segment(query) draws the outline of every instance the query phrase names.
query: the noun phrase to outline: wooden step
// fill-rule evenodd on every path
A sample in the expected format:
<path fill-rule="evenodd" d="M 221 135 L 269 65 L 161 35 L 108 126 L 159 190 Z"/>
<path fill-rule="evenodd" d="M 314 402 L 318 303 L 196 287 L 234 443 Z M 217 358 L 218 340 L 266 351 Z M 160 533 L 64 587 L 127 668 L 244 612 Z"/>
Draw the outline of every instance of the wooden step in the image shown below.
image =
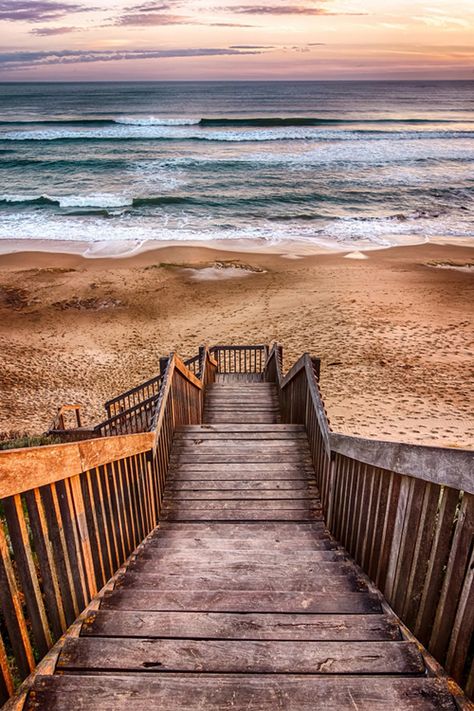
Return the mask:
<path fill-rule="evenodd" d="M 213 592 L 231 591 L 274 592 L 311 592 L 322 594 L 363 591 L 365 587 L 355 574 L 324 579 L 314 579 L 304 572 L 298 573 L 292 573 L 290 579 L 286 578 L 287 573 L 283 565 L 272 573 L 268 566 L 262 567 L 260 572 L 241 570 L 236 577 L 233 571 L 221 570 L 208 572 L 191 569 L 187 574 L 177 573 L 173 574 L 164 570 L 160 573 L 147 573 L 143 567 L 137 572 L 127 572 L 118 581 L 116 587 L 132 587 L 160 592 L 192 589 Z"/>
<path fill-rule="evenodd" d="M 264 564 L 283 565 L 293 562 L 301 562 L 342 561 L 346 559 L 344 554 L 338 550 L 298 550 L 294 552 L 281 550 L 261 552 L 259 548 L 235 550 L 227 548 L 221 549 L 210 549 L 198 550 L 191 548 L 172 549 L 156 546 L 152 548 L 147 546 L 145 550 L 140 552 L 136 559 L 140 561 L 154 561 L 166 566 L 170 563 L 193 564 L 199 565 L 204 562 L 217 564 L 234 563 L 242 564 L 259 562 Z"/>
<path fill-rule="evenodd" d="M 425 669 L 422 657 L 416 645 L 410 642 L 351 642 L 332 642 L 254 641 L 151 639 L 82 637 L 77 639 L 67 638 L 56 665 L 58 671 L 94 670 L 115 671 L 193 672 L 230 673 L 290 673 L 295 669 L 304 674 L 394 674 L 423 674 Z"/>
<path fill-rule="evenodd" d="M 175 489 L 168 489 L 167 496 L 164 501 L 165 506 L 169 503 L 173 502 L 196 501 L 244 501 L 265 502 L 268 500 L 279 500 L 294 501 L 313 500 L 318 497 L 318 493 L 316 489 L 307 486 L 296 490 L 284 489 L 281 490 L 277 488 L 273 489 L 258 490 L 246 489 L 209 489 L 203 490 L 183 489 L 179 490 Z"/>
<path fill-rule="evenodd" d="M 236 711 L 273 711 L 277 709 L 290 711 L 314 711 L 319 708 L 328 711 L 386 711 L 390 709 L 401 711 L 455 711 L 457 707 L 444 680 L 421 678 L 398 678 L 339 676 L 286 675 L 236 674 L 229 675 L 213 674 L 148 674 L 145 680 L 142 674 L 99 675 L 82 673 L 71 675 L 39 676 L 26 703 L 25 711 L 37 711 L 43 709 L 50 711 L 84 711 L 88 709 L 103 709 L 109 711 L 149 711 L 153 709 L 222 711 L 229 709 Z"/>
<path fill-rule="evenodd" d="M 192 589 L 191 580 L 188 588 L 183 590 L 174 590 L 142 589 L 138 587 L 118 587 L 104 595 L 101 605 L 102 609 L 173 611 L 181 611 L 186 610 L 192 612 L 210 611 L 219 612 L 309 613 L 320 614 L 382 614 L 379 597 L 366 591 L 348 591 L 315 592 L 260 590 L 255 591 L 237 590 L 226 590 Z"/>
<path fill-rule="evenodd" d="M 399 627 L 394 620 L 385 615 L 332 615 L 260 613 L 165 612 L 143 611 L 100 610 L 90 614 L 82 625 L 81 636 L 114 637 L 201 639 L 333 641 L 401 640 Z"/>
<path fill-rule="evenodd" d="M 303 425 L 295 424 L 284 424 L 260 425 L 256 427 L 245 423 L 237 425 L 235 424 L 228 424 L 216 425 L 205 423 L 201 425 L 186 425 L 177 429 L 177 434 L 202 433 L 226 433 L 230 432 L 243 433 L 274 433 L 276 434 L 285 432 L 294 433 L 305 433 L 305 429 Z"/>

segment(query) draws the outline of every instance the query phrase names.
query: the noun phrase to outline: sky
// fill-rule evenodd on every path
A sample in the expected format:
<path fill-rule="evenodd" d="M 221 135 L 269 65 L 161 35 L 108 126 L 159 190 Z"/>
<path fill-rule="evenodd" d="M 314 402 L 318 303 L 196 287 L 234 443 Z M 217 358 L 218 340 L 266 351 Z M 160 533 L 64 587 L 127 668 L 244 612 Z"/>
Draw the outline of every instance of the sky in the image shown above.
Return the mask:
<path fill-rule="evenodd" d="M 78 0 L 0 0 L 0 81 L 191 80 L 267 80 L 290 79 L 303 80 L 402 79 L 474 79 L 474 0 L 259 0 L 97 0 L 93 2 Z"/>

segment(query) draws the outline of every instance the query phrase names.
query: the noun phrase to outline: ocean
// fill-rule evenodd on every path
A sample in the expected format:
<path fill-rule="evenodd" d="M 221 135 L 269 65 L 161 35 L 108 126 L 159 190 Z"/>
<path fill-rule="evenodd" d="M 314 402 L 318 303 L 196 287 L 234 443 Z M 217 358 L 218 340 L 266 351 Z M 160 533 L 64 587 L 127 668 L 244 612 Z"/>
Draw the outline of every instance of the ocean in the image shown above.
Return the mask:
<path fill-rule="evenodd" d="M 127 253 L 147 245 L 149 241 L 208 242 L 219 240 L 250 240 L 274 246 L 286 241 L 349 250 L 443 239 L 447 241 L 474 240 L 474 82 L 250 82 L 38 84 L 0 84 L 0 240 L 46 239 L 86 243 L 87 252 Z"/>

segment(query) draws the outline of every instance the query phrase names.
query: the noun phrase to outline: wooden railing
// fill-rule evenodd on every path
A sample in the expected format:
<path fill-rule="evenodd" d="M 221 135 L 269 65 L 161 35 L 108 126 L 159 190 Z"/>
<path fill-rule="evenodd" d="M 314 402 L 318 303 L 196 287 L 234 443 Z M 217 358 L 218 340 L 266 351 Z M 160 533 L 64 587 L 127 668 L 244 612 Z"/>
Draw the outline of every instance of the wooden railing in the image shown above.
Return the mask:
<path fill-rule="evenodd" d="M 94 427 L 94 431 L 95 435 L 100 437 L 145 432 L 151 431 L 159 398 L 159 394 L 151 397 L 140 402 L 126 410 L 119 412 L 108 419 L 100 423 Z"/>
<path fill-rule="evenodd" d="M 112 437 L 52 446 L 0 452 L 0 704 L 5 701 L 73 621 L 149 533 L 156 527 L 159 518 L 174 432 L 177 427 L 201 422 L 203 406 L 203 382 L 213 382 L 217 365 L 206 348 L 199 356 L 204 380 L 199 380 L 176 355 L 172 354 L 167 361 L 150 432 Z"/>
<path fill-rule="evenodd" d="M 162 380 L 162 375 L 160 374 L 121 394 L 109 400 L 105 403 L 105 407 L 108 419 L 120 414 L 133 408 L 145 401 L 158 396 Z"/>
<path fill-rule="evenodd" d="M 211 352 L 218 364 L 218 369 L 220 373 L 259 373 L 263 372 L 268 355 L 268 345 L 240 346 L 224 346 L 220 345 L 210 348 Z"/>
<path fill-rule="evenodd" d="M 474 451 L 447 449 L 364 439 L 336 433 L 331 430 L 318 384 L 319 361 L 304 355 L 284 377 L 282 373 L 282 349 L 275 344 L 265 366 L 265 378 L 278 384 L 283 422 L 304 424 L 307 431 L 327 525 L 332 534 L 348 551 L 383 593 L 397 615 L 472 698 L 474 692 L 473 641 L 474 623 Z"/>

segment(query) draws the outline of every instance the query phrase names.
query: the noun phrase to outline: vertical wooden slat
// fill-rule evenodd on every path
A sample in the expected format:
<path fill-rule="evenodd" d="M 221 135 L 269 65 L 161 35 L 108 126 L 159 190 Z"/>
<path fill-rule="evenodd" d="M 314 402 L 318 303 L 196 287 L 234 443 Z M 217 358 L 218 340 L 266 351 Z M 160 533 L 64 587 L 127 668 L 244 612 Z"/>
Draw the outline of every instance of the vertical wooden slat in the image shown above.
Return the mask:
<path fill-rule="evenodd" d="M 444 660 L 448 645 L 458 603 L 470 554 L 474 532 L 474 495 L 464 493 L 459 511 L 442 590 L 430 640 L 429 649 L 438 660 Z"/>
<path fill-rule="evenodd" d="M 407 501 L 405 515 L 402 528 L 399 547 L 398 559 L 393 582 L 391 599 L 392 607 L 398 615 L 402 614 L 407 587 L 407 583 L 410 577 L 414 551 L 419 534 L 419 527 L 425 488 L 427 484 L 421 480 L 409 477 L 408 482 Z"/>
<path fill-rule="evenodd" d="M 362 474 L 362 480 L 361 493 L 359 505 L 359 510 L 357 514 L 357 518 L 355 523 L 356 529 L 356 539 L 354 552 L 354 556 L 357 562 L 361 563 L 361 554 L 364 536 L 365 528 L 367 524 L 367 512 L 370 493 L 371 481 L 369 474 L 369 467 L 365 464 L 359 464 Z"/>
<path fill-rule="evenodd" d="M 111 544 L 109 539 L 108 530 L 104 505 L 100 473 L 98 469 L 88 470 L 86 475 L 88 480 L 90 493 L 95 514 L 95 522 L 97 529 L 97 534 L 102 560 L 102 564 L 104 572 L 104 577 L 107 581 L 113 575 L 114 571 L 112 563 Z"/>
<path fill-rule="evenodd" d="M 112 519 L 112 524 L 117 548 L 118 558 L 118 566 L 122 564 L 126 557 L 125 553 L 123 537 L 123 530 L 119 510 L 119 501 L 117 491 L 118 482 L 117 482 L 115 462 L 111 462 L 106 465 L 106 478 L 110 500 Z"/>
<path fill-rule="evenodd" d="M 413 554 L 413 563 L 407 585 L 402 616 L 406 625 L 412 629 L 415 623 L 420 603 L 427 570 L 428 561 L 435 529 L 436 516 L 440 495 L 440 486 L 426 482 L 423 501 L 418 528 L 418 534 Z"/>
<path fill-rule="evenodd" d="M 133 549 L 130 540 L 129 525 L 127 515 L 128 502 L 125 497 L 125 493 L 123 471 L 124 460 L 119 460 L 114 463 L 116 483 L 116 490 L 117 502 L 122 532 L 123 547 L 125 558 L 127 557 Z"/>
<path fill-rule="evenodd" d="M 106 528 L 109 545 L 111 565 L 113 573 L 119 568 L 119 557 L 115 534 L 113 526 L 113 519 L 112 514 L 110 490 L 109 490 L 107 473 L 104 466 L 100 466 L 98 470 L 98 483 L 104 515 L 104 520 Z"/>
<path fill-rule="evenodd" d="M 393 534 L 397 515 L 398 501 L 401 485 L 401 476 L 396 474 L 390 473 L 390 480 L 387 497 L 387 504 L 382 534 L 382 539 L 380 549 L 380 555 L 379 564 L 377 572 L 376 584 L 382 590 L 384 590 L 393 542 Z"/>
<path fill-rule="evenodd" d="M 376 474 L 380 483 L 376 515 L 374 523 L 374 533 L 372 547 L 368 564 L 368 569 L 369 577 L 373 580 L 377 579 L 381 558 L 382 540 L 388 504 L 388 496 L 391 482 L 389 473 L 383 470 L 376 468 Z"/>
<path fill-rule="evenodd" d="M 3 500 L 4 510 L 15 560 L 17 575 L 19 579 L 24 596 L 29 619 L 31 623 L 35 646 L 40 656 L 44 656 L 52 645 L 52 639 L 38 578 L 38 573 L 35 567 L 23 508 L 23 504 L 20 494 Z"/>
<path fill-rule="evenodd" d="M 20 675 L 23 679 L 32 671 L 35 665 L 35 661 L 21 602 L 21 598 L 13 568 L 3 524 L 0 521 L 0 601 L 3 617 L 6 625 Z"/>
<path fill-rule="evenodd" d="M 79 613 L 79 608 L 73 578 L 61 515 L 58 497 L 55 484 L 51 484 L 40 489 L 43 506 L 47 521 L 49 535 L 54 553 L 54 557 L 55 561 L 67 625 L 71 624 Z"/>
<path fill-rule="evenodd" d="M 72 499 L 69 482 L 67 479 L 56 484 L 60 513 L 64 529 L 66 545 L 73 574 L 73 584 L 75 588 L 79 612 L 85 607 L 88 596 L 88 590 L 86 577 L 81 552 L 80 540 L 75 521 L 74 509 Z"/>
<path fill-rule="evenodd" d="M 463 675 L 466 660 L 469 660 L 471 643 L 474 629 L 474 547 L 471 546 L 471 551 L 461 592 L 455 619 L 452 628 L 446 661 L 446 667 L 448 672 L 461 684 L 464 682 Z"/>
<path fill-rule="evenodd" d="M 91 547 L 91 543 L 85 510 L 80 477 L 81 476 L 77 475 L 69 478 L 68 482 L 70 487 L 70 500 L 74 513 L 74 521 L 78 536 L 79 548 L 84 568 L 84 573 L 86 582 L 85 595 L 85 605 L 89 602 L 92 597 L 97 594 L 98 589 L 93 560 Z"/>
<path fill-rule="evenodd" d="M 35 489 L 25 494 L 32 534 L 44 591 L 46 608 L 53 634 L 55 639 L 59 638 L 67 627 L 57 569 L 57 564 L 49 534 L 46 516 L 39 489 Z"/>
<path fill-rule="evenodd" d="M 415 625 L 414 632 L 423 644 L 427 645 L 429 641 L 433 623 L 441 591 L 442 584 L 448 559 L 451 540 L 451 532 L 453 527 L 454 519 L 459 500 L 459 491 L 444 486 L 441 496 L 435 531 L 426 573 L 421 601 Z"/>
<path fill-rule="evenodd" d="M 0 704 L 4 704 L 7 700 L 14 692 L 14 686 L 3 639 L 0 634 Z"/>
<path fill-rule="evenodd" d="M 373 540 L 377 535 L 377 531 L 375 525 L 378 507 L 381 482 L 381 477 L 379 472 L 370 466 L 371 486 L 369 504 L 369 508 L 366 527 L 366 531 L 361 556 L 361 563 L 364 570 L 368 570 L 371 554 L 373 547 Z"/>
<path fill-rule="evenodd" d="M 98 519 L 90 481 L 90 472 L 88 471 L 80 475 L 80 480 L 88 533 L 89 533 L 89 542 L 93 563 L 95 580 L 97 588 L 100 589 L 108 579 L 105 573 L 101 542 L 100 540 Z"/>

